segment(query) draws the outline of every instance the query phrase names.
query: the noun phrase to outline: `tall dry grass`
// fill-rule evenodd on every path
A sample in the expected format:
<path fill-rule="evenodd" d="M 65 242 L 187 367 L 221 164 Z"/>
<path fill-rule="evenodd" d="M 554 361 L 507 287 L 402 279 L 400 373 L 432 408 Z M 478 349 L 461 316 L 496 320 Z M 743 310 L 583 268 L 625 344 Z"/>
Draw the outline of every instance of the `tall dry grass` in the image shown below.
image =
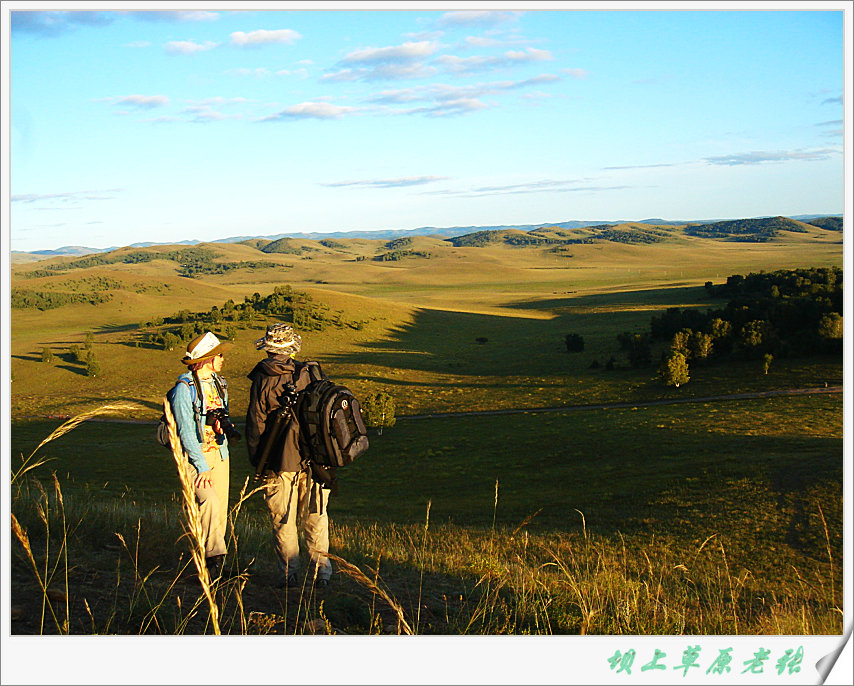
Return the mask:
<path fill-rule="evenodd" d="M 752 568 L 743 555 L 733 554 L 733 542 L 724 532 L 714 532 L 696 543 L 671 537 L 604 535 L 589 531 L 583 514 L 563 532 L 533 532 L 536 512 L 512 528 L 475 529 L 431 522 L 429 505 L 424 523 L 409 525 L 333 521 L 331 557 L 338 571 L 332 592 L 320 598 L 309 585 L 299 590 L 298 602 L 276 605 L 263 580 L 275 567 L 267 518 L 243 506 L 258 490 L 243 486 L 229 514 L 229 563 L 217 584 L 208 577 L 193 487 L 182 468 L 184 456 L 172 450 L 181 488 L 174 502 L 149 505 L 64 493 L 56 474 L 51 474 L 52 488 L 44 488 L 37 471 L 48 462 L 36 449 L 15 473 L 11 523 L 20 561 L 13 569 L 13 605 L 26 587 L 39 604 L 37 633 L 122 633 L 127 634 L 256 633 L 549 634 L 794 634 L 840 634 L 842 618 L 838 594 L 839 570 L 821 504 L 817 504 L 825 534 L 827 559 L 782 564 L 772 573 Z M 111 532 L 116 541 L 114 587 L 101 583 L 99 602 L 82 587 L 81 574 L 89 567 L 97 567 L 105 554 L 91 545 Z M 50 434 L 51 441 L 86 420 L 78 416 Z M 189 547 L 182 562 L 170 559 L 178 542 Z M 189 587 L 180 582 L 190 568 L 196 572 Z M 499 506 L 497 482 L 493 510 Z"/>

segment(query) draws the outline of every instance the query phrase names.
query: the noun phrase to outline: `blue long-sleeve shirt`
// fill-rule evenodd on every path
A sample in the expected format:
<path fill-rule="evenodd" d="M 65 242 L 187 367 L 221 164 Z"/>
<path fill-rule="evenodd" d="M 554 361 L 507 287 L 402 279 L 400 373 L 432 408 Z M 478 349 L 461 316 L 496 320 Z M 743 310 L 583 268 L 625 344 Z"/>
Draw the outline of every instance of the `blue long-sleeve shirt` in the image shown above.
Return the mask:
<path fill-rule="evenodd" d="M 170 400 L 175 419 L 177 432 L 183 448 L 190 462 L 199 473 L 210 471 L 211 467 L 208 463 L 202 450 L 204 431 L 205 414 L 207 410 L 204 392 L 196 401 L 199 413 L 197 421 L 194 411 L 194 399 L 197 395 L 191 372 L 179 376 L 176 384 L 171 393 Z M 216 437 L 221 459 L 225 460 L 229 457 L 227 440 L 225 436 L 220 434 Z M 226 389 L 223 401 L 226 408 L 228 401 Z"/>

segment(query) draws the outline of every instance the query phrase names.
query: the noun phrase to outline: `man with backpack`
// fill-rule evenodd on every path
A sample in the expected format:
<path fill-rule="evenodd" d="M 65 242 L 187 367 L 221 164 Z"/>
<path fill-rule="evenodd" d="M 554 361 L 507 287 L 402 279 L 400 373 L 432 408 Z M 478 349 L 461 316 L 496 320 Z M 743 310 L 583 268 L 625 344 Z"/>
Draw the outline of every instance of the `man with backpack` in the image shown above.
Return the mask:
<path fill-rule="evenodd" d="M 195 489 L 195 496 L 199 506 L 207 567 L 212 579 L 219 577 L 226 550 L 226 536 L 229 489 L 229 462 L 228 439 L 237 440 L 241 436 L 234 428 L 228 415 L 228 394 L 225 379 L 219 375 L 224 363 L 224 353 L 234 345 L 220 340 L 210 331 L 191 340 L 182 361 L 188 368 L 187 372 L 179 376 L 175 385 L 167 394 L 175 420 L 177 434 L 185 455 L 184 468 Z"/>
<path fill-rule="evenodd" d="M 330 581 L 332 570 L 331 563 L 325 554 L 329 549 L 329 528 L 327 511 L 330 489 L 313 477 L 296 412 L 297 394 L 307 388 L 313 378 L 309 366 L 316 363 L 299 363 L 294 358 L 301 348 L 301 338 L 289 324 L 276 323 L 267 327 L 265 335 L 255 342 L 256 349 L 267 352 L 267 358 L 259 362 L 248 375 L 251 385 L 246 420 L 246 434 L 249 459 L 259 477 L 264 479 L 265 502 L 270 511 L 280 578 L 277 588 L 293 588 L 299 585 L 298 573 L 300 565 L 297 520 L 300 519 L 313 570 L 313 579 L 316 587 L 326 587 Z"/>

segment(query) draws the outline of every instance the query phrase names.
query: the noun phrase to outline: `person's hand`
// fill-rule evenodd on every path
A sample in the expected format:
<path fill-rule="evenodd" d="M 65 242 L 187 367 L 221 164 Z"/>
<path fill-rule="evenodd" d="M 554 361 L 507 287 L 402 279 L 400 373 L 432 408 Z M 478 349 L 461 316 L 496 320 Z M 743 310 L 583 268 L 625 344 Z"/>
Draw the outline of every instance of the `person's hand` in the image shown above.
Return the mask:
<path fill-rule="evenodd" d="M 201 489 L 208 488 L 212 487 L 212 479 L 210 471 L 199 473 L 194 483 L 195 489 Z"/>

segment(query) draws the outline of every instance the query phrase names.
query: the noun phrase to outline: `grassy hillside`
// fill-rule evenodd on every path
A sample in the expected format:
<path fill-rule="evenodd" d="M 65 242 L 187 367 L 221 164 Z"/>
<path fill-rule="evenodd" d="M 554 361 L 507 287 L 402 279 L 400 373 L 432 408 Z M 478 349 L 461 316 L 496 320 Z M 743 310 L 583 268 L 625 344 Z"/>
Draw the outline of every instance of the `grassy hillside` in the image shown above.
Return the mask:
<path fill-rule="evenodd" d="M 248 470 L 243 446 L 235 446 L 232 468 L 234 516 L 229 575 L 221 593 L 224 625 L 230 633 L 393 632 L 403 616 L 414 633 L 768 633 L 839 633 L 842 533 L 842 400 L 839 393 L 665 405 L 651 402 L 841 384 L 842 360 L 834 354 L 776 358 L 768 370 L 748 356 L 692 366 L 690 382 L 674 389 L 662 385 L 654 366 L 631 368 L 616 336 L 649 329 L 651 318 L 675 307 L 706 309 L 724 304 L 705 283 L 724 284 L 730 274 L 842 265 L 841 233 L 806 224 L 756 243 L 692 236 L 683 227 L 628 225 L 508 231 L 460 242 L 438 238 L 289 240 L 285 252 L 266 252 L 267 242 L 125 249 L 87 258 L 64 257 L 12 267 L 13 310 L 10 353 L 13 470 L 61 421 L 48 415 L 71 415 L 121 401 L 133 407 L 106 415 L 136 422 L 89 421 L 43 446 L 37 456 L 50 460 L 15 482 L 13 511 L 28 533 L 39 571 L 70 556 L 68 581 L 55 574 L 46 606 L 24 548 L 14 541 L 12 597 L 22 616 L 12 628 L 16 633 L 202 633 L 211 630 L 197 586 L 173 584 L 185 556 L 174 467 L 152 437 L 163 394 L 182 370 L 182 347 L 163 351 L 151 334 L 180 325 L 185 316 L 261 300 L 286 285 L 318 316 L 303 334 L 303 358 L 318 359 L 329 375 L 362 396 L 382 389 L 394 397 L 400 419 L 394 428 L 372 438 L 370 452 L 342 473 L 341 490 L 333 502 L 333 551 L 378 581 L 388 599 L 339 567 L 339 587 L 325 596 L 301 595 L 296 604 L 270 589 L 274 574 L 263 505 L 256 495 L 237 508 L 238 493 Z M 245 376 L 260 356 L 253 345 L 274 314 L 245 319 L 224 318 L 215 330 L 235 343 L 225 362 L 234 417 L 240 425 L 250 384 Z M 629 407 L 541 412 L 525 410 L 628 401 Z M 88 342 L 101 370 L 93 378 L 74 351 Z M 565 336 L 583 336 L 583 352 L 568 353 Z M 444 416 L 449 412 L 519 410 L 515 414 Z"/>

